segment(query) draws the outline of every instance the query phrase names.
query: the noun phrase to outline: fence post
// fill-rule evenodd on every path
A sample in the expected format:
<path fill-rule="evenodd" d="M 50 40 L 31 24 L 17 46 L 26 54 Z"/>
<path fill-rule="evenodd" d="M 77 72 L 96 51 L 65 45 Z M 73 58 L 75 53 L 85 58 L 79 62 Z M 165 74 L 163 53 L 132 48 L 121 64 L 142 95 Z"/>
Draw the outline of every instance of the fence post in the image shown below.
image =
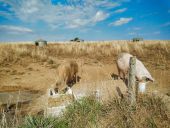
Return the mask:
<path fill-rule="evenodd" d="M 136 87 L 136 81 L 135 83 L 136 79 L 135 77 L 136 69 L 136 57 L 131 57 L 130 60 L 129 65 L 129 69 L 128 82 L 128 86 L 129 100 L 131 104 L 131 105 L 135 105 L 136 103 L 136 98 L 135 94 L 136 90 L 135 85 Z"/>

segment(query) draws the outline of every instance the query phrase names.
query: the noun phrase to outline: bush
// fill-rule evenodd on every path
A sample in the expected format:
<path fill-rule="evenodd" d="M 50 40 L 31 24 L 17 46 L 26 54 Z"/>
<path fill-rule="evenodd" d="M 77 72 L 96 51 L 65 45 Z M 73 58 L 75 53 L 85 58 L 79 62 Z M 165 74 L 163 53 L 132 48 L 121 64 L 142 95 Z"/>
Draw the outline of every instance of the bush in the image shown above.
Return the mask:
<path fill-rule="evenodd" d="M 161 98 L 156 98 L 152 96 L 145 95 L 145 96 L 139 98 L 137 102 L 136 106 L 130 106 L 128 102 L 124 99 L 122 100 L 114 98 L 109 101 L 109 102 L 102 104 L 96 101 L 94 97 L 90 97 L 84 98 L 79 101 L 74 102 L 73 104 L 68 106 L 65 111 L 63 116 L 57 118 L 31 117 L 27 117 L 24 124 L 19 128 L 109 128 L 113 127 L 120 128 L 128 128 L 126 127 L 135 128 L 156 128 L 160 127 L 164 128 L 168 128 L 170 123 L 170 120 L 168 116 L 168 111 L 166 107 Z"/>
<path fill-rule="evenodd" d="M 24 124 L 18 128 L 67 128 L 68 126 L 67 122 L 66 122 L 63 120 L 58 118 L 54 118 L 50 117 L 51 118 L 45 118 L 41 116 L 33 117 L 30 116 L 26 117 Z"/>
<path fill-rule="evenodd" d="M 31 117 L 32 116 L 26 117 L 24 124 L 18 128 L 84 128 L 97 127 L 97 123 L 101 108 L 101 104 L 94 99 L 96 98 L 91 97 L 87 97 L 75 102 L 67 107 L 63 116 L 56 118 L 52 117 L 48 118 L 44 118 L 43 116 Z"/>
<path fill-rule="evenodd" d="M 72 105 L 68 106 L 64 116 L 68 121 L 69 122 L 68 125 L 69 128 L 84 128 L 97 127 L 100 114 L 102 105 L 98 102 L 96 101 L 94 97 L 86 97 L 88 98 L 84 98 L 81 100 L 76 102 Z"/>

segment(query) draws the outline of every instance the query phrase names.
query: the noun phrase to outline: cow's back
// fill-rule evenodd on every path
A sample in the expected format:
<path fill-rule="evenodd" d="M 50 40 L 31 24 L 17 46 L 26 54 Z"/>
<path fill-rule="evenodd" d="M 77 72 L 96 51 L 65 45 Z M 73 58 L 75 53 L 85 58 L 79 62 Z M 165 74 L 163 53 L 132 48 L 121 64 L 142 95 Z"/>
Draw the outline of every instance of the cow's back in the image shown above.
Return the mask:
<path fill-rule="evenodd" d="M 129 65 L 130 57 L 132 57 L 132 55 L 127 53 L 120 53 L 118 56 L 117 61 L 117 65 L 120 70 L 127 71 L 129 69 Z"/>

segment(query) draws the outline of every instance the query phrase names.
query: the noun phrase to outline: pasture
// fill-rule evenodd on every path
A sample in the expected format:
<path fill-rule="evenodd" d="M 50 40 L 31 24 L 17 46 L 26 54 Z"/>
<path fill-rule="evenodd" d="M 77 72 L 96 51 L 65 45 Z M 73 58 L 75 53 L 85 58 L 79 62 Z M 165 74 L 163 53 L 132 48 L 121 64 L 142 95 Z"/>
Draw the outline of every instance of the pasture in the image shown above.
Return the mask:
<path fill-rule="evenodd" d="M 167 127 L 170 122 L 169 112 L 170 106 L 165 103 L 169 102 L 170 90 L 170 41 L 161 41 L 161 40 L 137 42 L 132 42 L 123 40 L 121 41 L 86 42 L 78 43 L 74 42 L 70 43 L 58 42 L 50 42 L 46 47 L 40 47 L 34 46 L 34 44 L 30 42 L 26 43 L 0 43 L 0 109 L 1 113 L 0 118 L 0 125 L 6 127 L 17 127 L 21 125 L 25 126 L 24 122 L 25 118 L 29 116 L 26 123 L 30 122 L 34 120 L 38 122 L 43 121 L 56 124 L 53 126 L 62 128 L 69 127 L 88 127 L 96 128 L 115 127 Z M 63 117 L 59 118 L 43 118 L 44 114 L 44 107 L 48 101 L 45 95 L 47 91 L 55 82 L 57 77 L 56 70 L 59 65 L 66 60 L 72 60 L 76 61 L 79 67 L 78 75 L 81 80 L 72 86 L 72 89 L 77 96 L 84 97 L 87 97 L 82 99 L 82 104 L 75 102 L 67 108 Z M 126 101 L 120 99 L 117 90 L 117 86 L 121 90 L 122 94 L 126 93 L 127 89 L 124 83 L 121 79 L 115 80 L 113 76 L 119 74 L 116 65 L 116 61 L 117 55 L 122 52 L 127 52 L 135 56 L 143 62 L 155 80 L 153 83 L 148 83 L 147 88 L 147 93 L 139 98 L 137 106 L 130 112 Z M 100 93 L 100 98 L 102 104 L 94 100 L 93 94 L 97 89 Z M 59 101 L 49 101 L 54 105 L 61 104 L 70 99 L 69 97 L 64 97 Z M 162 97 L 153 97 L 159 93 Z M 168 100 L 164 101 L 164 95 Z M 82 110 L 83 106 L 87 109 Z M 87 114 L 87 118 L 83 117 Z"/>

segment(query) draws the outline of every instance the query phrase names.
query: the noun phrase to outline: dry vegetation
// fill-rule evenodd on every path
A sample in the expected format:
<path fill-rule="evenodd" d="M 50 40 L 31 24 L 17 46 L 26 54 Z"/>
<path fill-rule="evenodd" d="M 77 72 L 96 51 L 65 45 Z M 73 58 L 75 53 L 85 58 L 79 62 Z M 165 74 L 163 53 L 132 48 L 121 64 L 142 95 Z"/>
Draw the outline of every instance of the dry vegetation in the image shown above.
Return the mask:
<path fill-rule="evenodd" d="M 52 43 L 47 46 L 47 47 L 43 48 L 35 47 L 34 45 L 30 44 L 0 44 L 0 56 L 1 56 L 0 60 L 0 64 L 4 64 L 6 62 L 16 62 L 22 58 L 26 57 L 30 57 L 34 60 L 48 61 L 46 60 L 56 57 L 74 57 L 72 58 L 85 57 L 94 58 L 100 60 L 106 57 L 115 57 L 118 53 L 123 52 L 128 52 L 143 57 L 152 56 L 153 58 L 157 58 L 157 60 L 161 61 L 165 61 L 166 59 L 170 59 L 169 52 L 170 54 L 170 41 L 152 41 L 136 42 L 120 41 L 114 42 L 103 42 L 87 43 L 89 42 L 81 43 L 66 43 L 68 44 Z M 159 54 L 154 54 L 157 53 Z"/>
<path fill-rule="evenodd" d="M 111 42 L 95 42 L 73 43 L 50 43 L 45 47 L 37 47 L 32 44 L 14 44 L 6 43 L 0 44 L 0 77 L 4 74 L 8 74 L 10 72 L 10 75 L 14 75 L 21 76 L 27 73 L 23 72 L 20 72 L 16 70 L 10 71 L 11 67 L 18 65 L 22 65 L 28 72 L 34 71 L 33 67 L 26 67 L 30 64 L 37 63 L 40 65 L 43 63 L 49 64 L 51 68 L 56 69 L 59 63 L 59 60 L 68 59 L 79 59 L 86 60 L 91 59 L 95 63 L 99 62 L 103 64 L 113 64 L 115 60 L 118 53 L 123 52 L 128 52 L 132 54 L 137 56 L 141 60 L 145 60 L 146 64 L 154 69 L 158 68 L 162 71 L 170 71 L 170 41 L 147 41 L 141 42 L 119 41 L 113 41 Z M 1 111 L 0 118 L 0 127 L 18 127 L 21 123 L 23 128 L 28 127 L 28 128 L 35 127 L 42 127 L 71 128 L 75 127 L 79 128 L 90 127 L 102 128 L 106 127 L 110 128 L 114 127 L 118 127 L 122 128 L 127 127 L 137 127 L 141 128 L 146 127 L 150 128 L 165 127 L 169 128 L 170 119 L 169 121 L 168 111 L 165 105 L 160 98 L 154 98 L 151 96 L 146 96 L 138 100 L 138 105 L 134 108 L 129 108 L 128 103 L 117 99 L 112 99 L 104 104 L 101 104 L 90 98 L 84 99 L 80 102 L 77 102 L 67 108 L 65 115 L 61 118 L 44 118 L 40 112 L 40 117 L 30 117 L 26 118 L 21 115 L 17 115 L 14 110 L 11 122 L 10 120 L 8 111 Z M 0 83 L 0 93 L 4 90 L 8 92 L 8 88 L 3 87 Z M 38 74 L 40 74 L 40 69 L 36 69 Z M 19 106 L 15 105 L 14 109 L 19 108 Z M 16 77 L 15 79 L 21 79 Z M 168 81 L 166 84 L 168 87 Z M 0 79 L 1 83 L 2 79 Z M 25 122 L 23 123 L 23 119 Z"/>
<path fill-rule="evenodd" d="M 161 98 L 157 98 L 150 95 L 144 95 L 143 97 L 139 98 L 139 99 L 136 106 L 129 106 L 129 104 L 126 100 L 122 100 L 115 98 L 111 98 L 109 102 L 102 104 L 100 102 L 96 101 L 94 97 L 92 96 L 87 97 L 75 102 L 67 107 L 64 114 L 62 116 L 54 118 L 55 117 L 44 117 L 41 113 L 37 116 L 27 116 L 24 118 L 19 117 L 15 116 L 12 118 L 11 123 L 4 122 L 3 117 L 0 125 L 6 127 L 6 128 L 10 127 L 29 128 L 162 128 L 169 128 L 170 119 L 168 115 L 168 111 L 166 106 L 162 100 Z"/>

